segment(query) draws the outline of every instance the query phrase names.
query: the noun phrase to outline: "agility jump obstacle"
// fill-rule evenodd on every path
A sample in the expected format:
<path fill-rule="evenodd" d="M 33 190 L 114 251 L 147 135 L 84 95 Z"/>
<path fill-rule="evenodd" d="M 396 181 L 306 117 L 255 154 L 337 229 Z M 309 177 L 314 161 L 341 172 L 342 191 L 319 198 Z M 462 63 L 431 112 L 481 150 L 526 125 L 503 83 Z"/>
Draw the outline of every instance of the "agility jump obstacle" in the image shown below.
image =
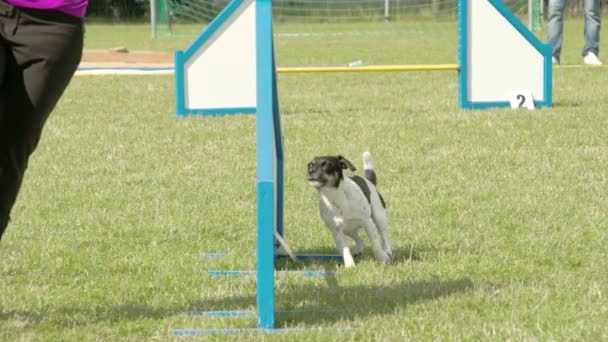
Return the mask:
<path fill-rule="evenodd" d="M 391 71 L 459 70 L 459 106 L 466 109 L 509 106 L 509 92 L 521 89 L 528 90 L 537 106 L 551 106 L 551 88 L 552 76 L 550 47 L 541 43 L 499 0 L 459 0 L 459 64 L 409 66 L 405 65 L 353 67 L 307 68 L 277 68 L 275 64 L 272 25 L 272 8 L 270 0 L 232 0 L 186 50 L 175 52 L 176 111 L 179 117 L 194 114 L 209 115 L 243 113 L 256 113 L 257 171 L 257 240 L 256 244 L 257 310 L 257 329 L 264 331 L 275 331 L 275 308 L 274 285 L 276 251 L 283 236 L 283 148 L 276 79 L 277 72 L 368 72 Z"/>
<path fill-rule="evenodd" d="M 459 104 L 461 108 L 469 109 L 497 107 L 505 107 L 510 105 L 509 99 L 512 93 L 524 91 L 531 95 L 535 106 L 552 106 L 552 62 L 551 45 L 540 42 L 510 11 L 500 0 L 460 0 L 458 10 L 459 56 Z"/>
<path fill-rule="evenodd" d="M 509 106 L 510 93 L 525 90 L 532 96 L 535 106 L 552 106 L 552 67 L 550 46 L 539 41 L 500 0 L 460 0 L 458 6 L 458 64 L 420 65 L 377 65 L 353 67 L 311 67 L 275 68 L 277 73 L 377 72 L 432 71 L 458 71 L 458 101 L 460 108 L 471 109 Z M 256 113 L 256 86 L 255 47 L 256 15 L 252 1 L 232 1 L 185 50 L 175 52 L 176 110 L 178 117 L 193 114 L 210 115 L 240 113 Z"/>

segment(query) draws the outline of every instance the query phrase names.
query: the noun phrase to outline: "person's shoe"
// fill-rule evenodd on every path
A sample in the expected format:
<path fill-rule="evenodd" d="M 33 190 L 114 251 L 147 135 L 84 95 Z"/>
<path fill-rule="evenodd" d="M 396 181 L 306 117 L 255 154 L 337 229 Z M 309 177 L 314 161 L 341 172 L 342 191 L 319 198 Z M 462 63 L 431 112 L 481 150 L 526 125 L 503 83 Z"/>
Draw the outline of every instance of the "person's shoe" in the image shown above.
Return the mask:
<path fill-rule="evenodd" d="M 584 64 L 589 65 L 593 65 L 598 66 L 603 64 L 596 54 L 594 52 L 590 51 L 584 56 L 583 60 Z"/>
<path fill-rule="evenodd" d="M 557 58 L 553 56 L 552 59 L 552 64 L 555 65 L 559 65 L 560 63 L 560 62 Z"/>

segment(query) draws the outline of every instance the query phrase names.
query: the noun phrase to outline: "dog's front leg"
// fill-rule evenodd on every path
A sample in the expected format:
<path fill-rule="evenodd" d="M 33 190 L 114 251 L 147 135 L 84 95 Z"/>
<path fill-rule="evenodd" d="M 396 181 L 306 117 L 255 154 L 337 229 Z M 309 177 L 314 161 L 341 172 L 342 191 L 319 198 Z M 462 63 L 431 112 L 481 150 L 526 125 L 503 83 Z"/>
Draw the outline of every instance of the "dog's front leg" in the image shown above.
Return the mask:
<path fill-rule="evenodd" d="M 375 224 L 371 218 L 366 221 L 365 226 L 366 232 L 370 241 L 373 253 L 377 259 L 387 264 L 390 260 L 390 256 L 387 254 L 382 245 L 381 238 L 379 237 L 378 230 Z"/>
<path fill-rule="evenodd" d="M 353 230 L 345 232 L 346 235 L 350 237 L 355 241 L 354 256 L 359 256 L 363 253 L 364 247 L 363 241 L 356 230 Z"/>
<path fill-rule="evenodd" d="M 347 268 L 355 266 L 354 260 L 345 239 L 345 235 L 343 233 L 340 229 L 333 229 L 332 232 L 336 245 L 338 252 L 342 255 L 345 266 Z"/>

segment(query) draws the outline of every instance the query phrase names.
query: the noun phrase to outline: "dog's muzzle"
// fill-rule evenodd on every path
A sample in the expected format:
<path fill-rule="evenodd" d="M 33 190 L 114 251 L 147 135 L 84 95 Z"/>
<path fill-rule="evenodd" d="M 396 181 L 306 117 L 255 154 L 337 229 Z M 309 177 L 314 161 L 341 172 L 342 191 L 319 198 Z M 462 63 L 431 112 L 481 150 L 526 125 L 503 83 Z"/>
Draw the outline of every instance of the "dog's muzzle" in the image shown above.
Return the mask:
<path fill-rule="evenodd" d="M 321 177 L 319 177 L 318 173 L 315 169 L 310 168 L 308 171 L 307 179 L 310 185 L 311 185 L 317 188 L 321 187 L 324 184 L 325 180 Z"/>
<path fill-rule="evenodd" d="M 313 176 L 308 175 L 310 176 L 307 179 L 309 184 L 317 188 L 321 187 L 324 183 L 324 181 Z"/>

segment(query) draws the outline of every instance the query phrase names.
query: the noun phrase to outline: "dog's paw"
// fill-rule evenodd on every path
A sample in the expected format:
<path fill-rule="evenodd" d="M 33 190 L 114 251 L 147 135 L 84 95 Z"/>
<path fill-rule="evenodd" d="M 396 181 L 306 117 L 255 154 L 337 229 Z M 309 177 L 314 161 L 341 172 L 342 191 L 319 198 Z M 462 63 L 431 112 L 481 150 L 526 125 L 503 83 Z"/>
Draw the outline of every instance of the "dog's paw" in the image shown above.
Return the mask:
<path fill-rule="evenodd" d="M 388 256 L 392 259 L 393 255 L 392 247 L 390 243 L 389 242 L 385 240 L 383 243 L 383 249 Z"/>
<path fill-rule="evenodd" d="M 384 251 L 379 251 L 375 253 L 377 259 L 386 264 L 390 263 L 392 256 Z"/>

